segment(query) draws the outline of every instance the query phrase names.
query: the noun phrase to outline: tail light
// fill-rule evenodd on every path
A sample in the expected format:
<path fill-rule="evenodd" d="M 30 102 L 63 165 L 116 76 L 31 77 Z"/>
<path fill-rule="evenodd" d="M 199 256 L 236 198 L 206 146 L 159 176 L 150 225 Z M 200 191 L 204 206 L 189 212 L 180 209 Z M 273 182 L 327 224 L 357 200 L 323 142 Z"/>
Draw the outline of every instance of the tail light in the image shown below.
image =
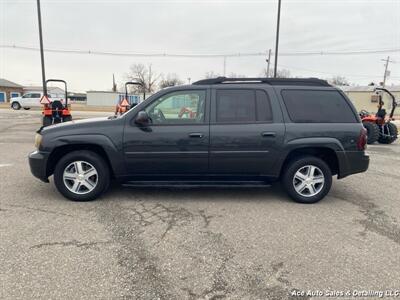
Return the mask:
<path fill-rule="evenodd" d="M 366 149 L 367 141 L 367 130 L 364 128 L 362 128 L 359 135 L 357 142 L 357 146 L 358 150 L 362 151 Z"/>

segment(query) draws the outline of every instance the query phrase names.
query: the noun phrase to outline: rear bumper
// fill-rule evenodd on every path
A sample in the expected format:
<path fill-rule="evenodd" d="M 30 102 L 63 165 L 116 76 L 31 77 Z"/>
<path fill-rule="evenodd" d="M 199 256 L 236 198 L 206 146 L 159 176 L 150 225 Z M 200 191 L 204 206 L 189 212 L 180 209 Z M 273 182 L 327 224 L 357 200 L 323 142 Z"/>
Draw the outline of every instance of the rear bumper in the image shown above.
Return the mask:
<path fill-rule="evenodd" d="M 338 179 L 343 178 L 349 175 L 364 172 L 368 169 L 369 165 L 369 159 L 370 161 L 369 155 L 362 151 L 348 151 L 344 152 L 337 152 L 339 163 L 339 170 Z"/>
<path fill-rule="evenodd" d="M 49 182 L 46 172 L 47 162 L 49 154 L 47 152 L 35 151 L 31 153 L 28 156 L 31 173 L 37 178 L 44 182 Z"/>

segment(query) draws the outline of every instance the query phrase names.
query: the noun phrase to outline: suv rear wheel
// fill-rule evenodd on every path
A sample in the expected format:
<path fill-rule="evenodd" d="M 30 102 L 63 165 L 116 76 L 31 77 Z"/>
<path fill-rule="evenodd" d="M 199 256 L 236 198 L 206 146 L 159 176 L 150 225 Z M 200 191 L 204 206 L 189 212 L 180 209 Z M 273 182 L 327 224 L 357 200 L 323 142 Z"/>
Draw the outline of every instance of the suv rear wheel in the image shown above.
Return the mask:
<path fill-rule="evenodd" d="M 291 161 L 287 166 L 287 168 L 284 172 L 282 182 L 286 191 L 293 200 L 300 203 L 314 203 L 319 201 L 326 196 L 330 189 L 332 184 L 332 174 L 328 165 L 322 160 L 316 157 L 306 156 Z"/>
<path fill-rule="evenodd" d="M 54 173 L 54 182 L 59 192 L 68 199 L 76 201 L 89 201 L 97 198 L 108 189 L 110 181 L 110 172 L 107 164 L 101 156 L 91 151 L 74 151 L 64 156 L 57 164 Z"/>

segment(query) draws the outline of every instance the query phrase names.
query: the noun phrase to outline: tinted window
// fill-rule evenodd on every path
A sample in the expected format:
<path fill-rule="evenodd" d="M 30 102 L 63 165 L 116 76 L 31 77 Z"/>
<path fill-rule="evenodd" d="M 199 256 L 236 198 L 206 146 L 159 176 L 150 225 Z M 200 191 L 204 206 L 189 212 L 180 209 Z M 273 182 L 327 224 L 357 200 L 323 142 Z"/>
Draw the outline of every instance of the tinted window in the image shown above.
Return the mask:
<path fill-rule="evenodd" d="M 306 123 L 304 122 L 317 123 L 349 123 L 358 122 L 351 108 L 345 99 L 338 91 L 308 90 L 283 90 L 281 93 L 286 107 L 290 117 L 293 122 Z"/>
<path fill-rule="evenodd" d="M 40 96 L 40 93 L 33 93 L 35 94 L 31 94 L 31 98 L 40 98 L 41 94 Z"/>
<path fill-rule="evenodd" d="M 265 91 L 257 90 L 256 93 L 256 105 L 257 121 L 272 121 L 272 111 L 270 101 L 268 96 Z"/>
<path fill-rule="evenodd" d="M 216 107 L 217 106 L 216 112 L 217 114 L 217 122 L 223 123 L 226 122 L 252 122 L 256 121 L 256 105 L 255 92 L 252 90 L 218 90 L 216 99 L 217 99 Z"/>

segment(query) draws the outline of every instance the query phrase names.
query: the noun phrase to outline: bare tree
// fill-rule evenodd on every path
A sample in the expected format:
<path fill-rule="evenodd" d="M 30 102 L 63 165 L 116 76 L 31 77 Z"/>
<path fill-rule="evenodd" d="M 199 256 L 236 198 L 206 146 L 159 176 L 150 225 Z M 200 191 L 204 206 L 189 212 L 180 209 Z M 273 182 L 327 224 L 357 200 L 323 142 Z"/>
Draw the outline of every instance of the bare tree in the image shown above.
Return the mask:
<path fill-rule="evenodd" d="M 329 83 L 334 85 L 341 86 L 348 86 L 350 85 L 348 81 L 344 76 L 338 76 L 340 75 L 336 76 L 335 76 L 329 79 L 328 80 Z"/>
<path fill-rule="evenodd" d="M 143 64 L 133 64 L 130 66 L 130 70 L 127 75 L 127 79 L 133 81 L 139 82 L 143 87 L 137 86 L 132 88 L 134 92 L 142 93 L 144 88 L 145 93 L 151 93 L 155 92 L 160 75 L 153 71 L 151 63 L 146 66 Z"/>
<path fill-rule="evenodd" d="M 183 80 L 181 80 L 177 74 L 173 73 L 171 74 L 167 74 L 167 77 L 161 76 L 162 78 L 159 84 L 159 87 L 162 89 L 168 87 L 179 85 L 181 85 L 184 83 Z"/>
<path fill-rule="evenodd" d="M 229 75 L 229 78 L 246 78 L 247 76 L 243 74 L 235 73 L 231 72 Z"/>
<path fill-rule="evenodd" d="M 277 78 L 292 78 L 290 71 L 291 70 L 285 69 L 277 69 Z M 272 70 L 271 68 L 269 74 L 267 74 L 267 70 L 268 69 L 264 68 L 261 73 L 261 76 L 266 77 L 273 77 L 274 71 L 273 67 Z"/>
<path fill-rule="evenodd" d="M 205 73 L 204 77 L 207 79 L 216 78 L 221 76 L 220 74 L 213 71 L 209 71 Z"/>

